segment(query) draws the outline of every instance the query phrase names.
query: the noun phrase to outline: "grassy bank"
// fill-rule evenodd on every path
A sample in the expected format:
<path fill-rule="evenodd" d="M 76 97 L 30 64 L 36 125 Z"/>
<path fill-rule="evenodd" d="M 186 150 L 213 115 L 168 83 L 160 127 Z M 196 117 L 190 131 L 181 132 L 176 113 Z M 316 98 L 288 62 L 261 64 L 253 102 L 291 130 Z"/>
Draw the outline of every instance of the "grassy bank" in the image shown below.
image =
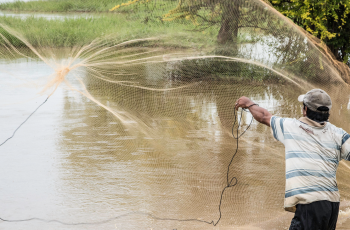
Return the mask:
<path fill-rule="evenodd" d="M 213 26 L 204 32 L 193 31 L 197 28 L 190 21 L 185 19 L 178 21 L 162 21 L 160 17 L 176 7 L 177 1 L 161 2 L 151 1 L 150 3 L 140 4 L 124 7 L 113 13 L 94 14 L 90 17 L 86 18 L 68 18 L 56 20 L 49 20 L 44 18 L 36 17 L 20 18 L 4 16 L 0 17 L 0 22 L 21 33 L 33 46 L 64 47 L 70 47 L 85 44 L 97 38 L 101 38 L 108 35 L 114 36 L 116 40 L 121 41 L 129 40 L 133 39 L 160 36 L 164 35 L 168 37 L 166 46 L 175 47 L 179 46 L 183 47 L 204 48 L 204 46 L 213 46 L 216 42 L 218 27 Z M 54 12 L 106 12 L 117 4 L 124 2 L 126 0 L 58 0 L 49 0 L 45 1 L 37 1 L 4 3 L 0 4 L 0 10 L 8 10 Z M 7 36 L 11 39 L 15 41 L 10 35 Z"/>
<path fill-rule="evenodd" d="M 185 25 L 180 23 L 168 22 L 161 22 L 155 19 L 144 21 L 148 14 L 139 13 L 135 14 L 117 14 L 88 18 L 67 18 L 63 20 L 48 20 L 44 18 L 29 17 L 25 19 L 4 16 L 0 18 L 0 23 L 8 26 L 19 32 L 34 46 L 65 47 L 69 47 L 77 45 L 85 44 L 95 39 L 110 35 L 114 36 L 116 40 L 122 41 L 139 38 L 144 38 L 165 35 L 170 38 L 167 45 L 179 45 L 187 47 L 197 46 L 196 48 L 206 45 L 207 46 L 213 45 L 216 41 L 216 33 L 215 29 L 206 31 L 205 37 L 201 32 L 190 32 L 195 27 L 189 23 Z"/>
<path fill-rule="evenodd" d="M 121 8 L 116 11 L 110 12 L 109 10 L 115 6 L 120 4 L 129 2 L 129 0 L 41 0 L 24 2 L 19 0 L 14 2 L 0 3 L 0 10 L 9 11 L 19 11 L 42 12 L 107 12 L 111 13 L 120 12 L 148 11 L 149 13 L 154 12 L 159 15 L 167 13 L 170 9 L 174 9 L 177 5 L 177 1 L 170 0 L 166 1 L 161 4 L 157 3 L 157 1 L 152 1 L 145 3 L 138 3 L 131 6 Z"/>
<path fill-rule="evenodd" d="M 120 0 L 88 0 L 90 1 L 82 0 L 59 0 L 61 1 L 55 0 L 39 1 L 34 1 L 24 2 L 20 1 L 5 3 L 0 3 L 0 10 L 26 11 L 47 12 L 107 12 L 113 7 L 118 4 L 124 2 Z"/>
<path fill-rule="evenodd" d="M 201 32 L 191 21 L 184 19 L 173 21 L 163 21 L 160 17 L 176 7 L 176 1 L 169 1 L 169 4 L 163 2 L 154 4 L 144 4 L 124 7 L 113 13 L 103 14 L 95 14 L 91 17 L 85 18 L 68 18 L 56 20 L 50 20 L 34 16 L 26 18 L 6 17 L 7 16 L 0 17 L 0 22 L 9 27 L 17 31 L 31 43 L 34 47 L 48 47 L 57 48 L 70 47 L 84 45 L 98 38 L 108 37 L 113 39 L 118 42 L 141 38 L 157 37 L 161 37 L 165 36 L 167 38 L 151 43 L 139 43 L 134 45 L 138 47 L 143 46 L 155 46 L 169 48 L 194 48 L 197 50 L 208 50 L 216 52 L 223 49 L 226 53 L 230 53 L 230 46 L 221 47 L 217 50 L 217 36 L 219 29 L 219 25 L 214 25 Z M 174 69 L 171 75 L 175 76 L 182 76 L 182 78 L 197 76 L 211 76 L 223 79 L 227 77 L 232 80 L 232 76 L 237 76 L 237 81 L 241 81 L 245 79 L 256 81 L 274 80 L 279 79 L 268 71 L 248 65 L 242 64 L 211 61 L 207 63 L 201 60 L 194 60 L 183 64 L 180 68 Z M 0 9 L 28 11 L 57 12 L 68 12 L 72 11 L 79 12 L 87 11 L 92 12 L 100 12 L 107 11 L 115 5 L 126 1 L 120 0 L 117 1 L 105 0 L 98 1 L 92 0 L 86 3 L 81 0 L 70 1 L 64 0 L 59 1 L 49 0 L 48 1 L 26 2 L 20 2 L 0 4 Z M 17 47 L 25 45 L 14 37 L 3 32 L 0 26 L 0 32 L 6 36 L 8 40 Z M 244 31 L 240 35 L 239 40 L 247 40 Z M 70 7 L 65 7 L 66 3 Z"/>

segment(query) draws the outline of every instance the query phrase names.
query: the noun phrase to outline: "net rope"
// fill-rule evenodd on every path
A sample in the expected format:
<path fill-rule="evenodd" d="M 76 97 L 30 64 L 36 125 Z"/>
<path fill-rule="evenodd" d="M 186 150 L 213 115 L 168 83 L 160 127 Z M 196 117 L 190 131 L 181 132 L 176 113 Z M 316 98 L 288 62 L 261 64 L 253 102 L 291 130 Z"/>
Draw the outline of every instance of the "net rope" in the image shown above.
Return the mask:
<path fill-rule="evenodd" d="M 249 128 L 253 120 L 253 117 L 248 125 L 243 132 L 239 135 L 239 130 L 242 119 L 243 112 L 239 119 L 237 117 L 236 110 L 234 110 L 234 123 L 232 127 L 232 135 L 236 142 L 236 147 L 235 151 L 227 168 L 227 183 L 226 187 L 222 190 L 219 204 L 218 208 L 219 212 L 219 217 L 217 221 L 212 221 L 210 222 L 202 220 L 194 219 L 185 219 L 167 218 L 163 218 L 155 216 L 149 213 L 141 212 L 133 212 L 124 214 L 107 220 L 97 222 L 87 223 L 89 222 L 75 223 L 68 223 L 58 220 L 50 220 L 38 218 L 33 218 L 18 220 L 9 220 L 0 218 L 1 221 L 10 222 L 20 222 L 35 221 L 35 220 L 39 221 L 48 222 L 48 223 L 53 222 L 59 223 L 65 225 L 96 225 L 105 223 L 122 218 L 127 216 L 134 215 L 145 215 L 157 220 L 167 221 L 168 220 L 173 221 L 186 222 L 191 221 L 204 223 L 209 224 L 215 226 L 219 223 L 222 217 L 221 208 L 223 196 L 226 189 L 234 187 L 238 181 L 236 177 L 229 178 L 230 167 L 238 151 L 239 145 L 239 139 Z M 0 146 L 6 143 L 9 139 L 13 138 L 14 135 L 21 126 L 28 121 L 28 120 L 42 105 L 46 103 L 49 98 L 47 98 L 43 103 L 38 106 L 28 117 L 24 122 L 20 124 L 14 132 L 12 136 L 5 140 Z M 236 137 L 234 133 L 234 128 L 238 119 L 238 124 L 236 131 Z M 247 111 L 246 109 L 242 109 L 242 111 Z M 233 180 L 236 183 L 232 184 Z M 252 104 L 255 105 L 257 104 Z"/>

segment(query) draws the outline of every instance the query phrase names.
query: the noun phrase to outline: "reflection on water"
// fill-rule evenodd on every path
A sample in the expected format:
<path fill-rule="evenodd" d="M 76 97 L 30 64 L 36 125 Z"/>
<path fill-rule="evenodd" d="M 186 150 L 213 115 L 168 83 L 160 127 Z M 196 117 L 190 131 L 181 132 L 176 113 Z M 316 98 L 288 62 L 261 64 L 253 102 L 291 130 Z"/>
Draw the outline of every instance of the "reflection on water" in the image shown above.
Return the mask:
<path fill-rule="evenodd" d="M 84 97 L 61 88 L 49 100 L 20 130 L 13 139 L 1 147 L 0 176 L 0 217 L 6 219 L 25 219 L 35 217 L 50 220 L 54 219 L 69 223 L 96 222 L 105 220 L 130 212 L 146 212 L 161 218 L 196 219 L 208 221 L 219 219 L 218 207 L 221 191 L 225 187 L 227 166 L 236 148 L 236 143 L 230 133 L 233 122 L 234 101 L 242 95 L 249 96 L 257 103 L 277 115 L 299 118 L 301 111 L 301 106 L 296 97 L 304 91 L 289 85 L 239 84 L 228 81 L 202 82 L 191 87 L 166 92 L 152 91 L 119 86 L 95 80 L 85 74 L 84 80 L 93 96 L 112 108 L 116 108 L 137 117 L 154 130 L 155 136 L 150 136 L 139 130 L 131 130 L 121 124 L 113 115 Z M 240 229 L 286 229 L 293 215 L 283 211 L 284 183 L 284 147 L 273 139 L 268 128 L 255 122 L 239 141 L 239 150 L 230 170 L 230 177 L 237 177 L 238 183 L 235 187 L 228 189 L 224 195 L 222 209 L 222 219 L 218 227 L 225 230 L 236 226 Z M 1 140 L 7 138 L 12 132 L 46 97 L 40 97 L 21 104 L 16 103 L 36 96 L 37 89 L 23 84 L 23 78 L 32 80 L 51 73 L 42 63 L 19 61 L 12 63 L 1 63 L 0 90 L 1 99 L 0 114 Z M 19 223 L 0 222 L 0 228 L 7 229 L 216 229 L 212 225 L 196 222 L 158 221 L 145 215 L 133 214 L 98 225 L 80 225 L 68 226 L 57 223 L 34 221 Z M 348 103 L 350 96 L 337 88 L 324 88 L 332 95 L 333 103 L 331 122 L 350 132 Z M 339 165 L 338 182 L 343 200 L 350 198 L 348 173 L 349 169 L 344 165 Z M 149 85 L 165 84 L 150 68 L 144 68 Z M 251 119 L 250 114 L 243 114 L 243 130 Z M 341 228 L 349 225 L 345 221 Z M 349 207 L 343 202 L 343 208 Z M 14 77 L 10 72 L 17 73 Z"/>

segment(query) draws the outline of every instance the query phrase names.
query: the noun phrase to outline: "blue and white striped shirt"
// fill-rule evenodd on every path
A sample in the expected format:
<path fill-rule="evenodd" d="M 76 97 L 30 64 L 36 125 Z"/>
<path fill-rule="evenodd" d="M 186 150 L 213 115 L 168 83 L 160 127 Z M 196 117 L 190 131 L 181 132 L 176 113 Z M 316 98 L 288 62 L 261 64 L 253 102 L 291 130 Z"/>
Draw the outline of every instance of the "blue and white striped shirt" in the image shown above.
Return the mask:
<path fill-rule="evenodd" d="M 313 126 L 315 122 L 307 118 L 295 119 L 272 116 L 270 123 L 274 138 L 285 145 L 286 173 L 285 201 L 284 205 L 286 210 L 291 211 L 295 210 L 296 204 L 306 204 L 321 200 L 327 200 L 333 202 L 340 202 L 340 197 L 336 181 L 336 172 L 340 159 L 350 160 L 350 135 L 343 130 L 327 122 L 323 125 Z"/>

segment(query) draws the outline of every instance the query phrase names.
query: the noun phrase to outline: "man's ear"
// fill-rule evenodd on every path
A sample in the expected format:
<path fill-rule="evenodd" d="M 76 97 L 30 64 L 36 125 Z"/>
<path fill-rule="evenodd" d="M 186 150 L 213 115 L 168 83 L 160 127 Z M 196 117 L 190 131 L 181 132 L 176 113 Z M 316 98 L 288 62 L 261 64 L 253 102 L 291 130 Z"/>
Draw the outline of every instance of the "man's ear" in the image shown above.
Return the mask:
<path fill-rule="evenodd" d="M 306 114 L 307 108 L 304 104 L 303 111 L 303 116 L 306 117 Z"/>

